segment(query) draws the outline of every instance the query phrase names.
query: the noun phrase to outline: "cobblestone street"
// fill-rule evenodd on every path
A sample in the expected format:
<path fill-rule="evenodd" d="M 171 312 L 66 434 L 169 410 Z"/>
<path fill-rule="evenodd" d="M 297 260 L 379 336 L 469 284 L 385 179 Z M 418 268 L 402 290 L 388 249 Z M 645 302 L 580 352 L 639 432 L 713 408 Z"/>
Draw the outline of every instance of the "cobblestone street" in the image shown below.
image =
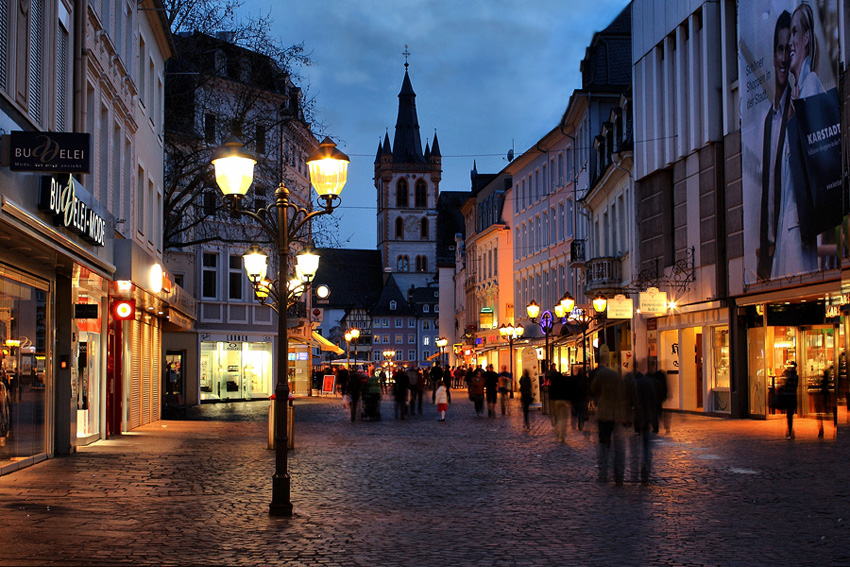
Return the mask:
<path fill-rule="evenodd" d="M 340 399 L 303 398 L 296 401 L 295 449 L 290 456 L 294 518 L 274 518 L 267 515 L 275 453 L 267 449 L 267 402 L 207 405 L 191 409 L 186 419 L 160 421 L 123 436 L 80 449 L 77 455 L 50 460 L 0 478 L 0 565 L 222 564 L 363 565 L 849 565 L 847 433 L 826 425 L 826 439 L 818 439 L 815 420 L 798 420 L 796 441 L 784 440 L 784 420 L 733 420 L 676 414 L 671 433 L 656 438 L 653 478 L 649 487 L 627 481 L 623 487 L 597 481 L 594 423 L 587 432 L 570 431 L 565 444 L 555 442 L 549 417 L 533 411 L 531 431 L 523 431 L 517 399 L 508 417 L 476 418 L 464 391 L 454 391 L 447 422 L 437 422 L 435 407 L 426 401 L 425 414 L 396 422 L 390 401 L 383 401 L 383 422 L 349 422 Z"/>

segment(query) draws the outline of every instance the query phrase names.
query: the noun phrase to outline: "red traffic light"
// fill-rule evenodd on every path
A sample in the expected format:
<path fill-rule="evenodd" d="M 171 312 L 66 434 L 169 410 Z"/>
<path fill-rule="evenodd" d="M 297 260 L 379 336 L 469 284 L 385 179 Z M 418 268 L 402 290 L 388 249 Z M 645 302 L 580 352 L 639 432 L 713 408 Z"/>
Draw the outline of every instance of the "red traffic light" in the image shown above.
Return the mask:
<path fill-rule="evenodd" d="M 114 302 L 113 301 L 112 310 L 113 317 L 118 320 L 126 320 L 133 319 L 135 315 L 135 300 L 118 300 Z"/>

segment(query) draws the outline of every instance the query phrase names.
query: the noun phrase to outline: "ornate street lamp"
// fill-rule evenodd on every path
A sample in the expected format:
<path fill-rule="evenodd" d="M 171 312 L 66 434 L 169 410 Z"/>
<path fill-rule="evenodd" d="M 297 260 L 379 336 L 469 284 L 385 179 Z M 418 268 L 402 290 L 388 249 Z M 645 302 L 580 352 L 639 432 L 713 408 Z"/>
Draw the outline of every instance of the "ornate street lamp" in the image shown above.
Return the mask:
<path fill-rule="evenodd" d="M 440 347 L 440 358 L 441 362 L 443 361 L 444 349 L 448 343 L 448 339 L 445 337 L 439 337 L 435 342 L 436 346 Z M 447 368 L 448 362 L 446 359 L 445 364 Z"/>
<path fill-rule="evenodd" d="M 396 355 L 396 351 L 391 349 L 387 349 L 382 352 L 384 358 L 388 361 L 390 369 L 391 372 L 392 370 L 393 364 L 393 360 Z"/>
<path fill-rule="evenodd" d="M 357 340 L 360 335 L 360 330 L 355 327 L 350 329 L 346 334 L 350 336 L 354 343 L 354 360 L 356 365 L 357 359 Z M 351 363 L 350 356 L 349 358 L 349 368 Z"/>
<path fill-rule="evenodd" d="M 607 307 L 607 299 L 599 292 L 592 302 L 593 312 L 586 308 L 581 308 L 575 309 L 570 317 L 571 320 L 580 325 L 582 333 L 583 366 L 586 377 L 587 375 L 587 343 L 586 333 L 591 323 L 596 320 L 600 320 L 604 318 Z"/>
<path fill-rule="evenodd" d="M 278 272 L 276 280 L 269 280 L 255 262 L 262 264 L 261 260 L 255 256 L 245 260 L 252 266 L 245 265 L 260 301 L 272 298 L 272 306 L 278 312 L 277 375 L 274 406 L 275 424 L 275 472 L 272 479 L 272 500 L 269 506 L 269 514 L 280 516 L 291 516 L 293 508 L 290 497 L 291 486 L 287 460 L 287 431 L 289 390 L 288 381 L 288 335 L 287 308 L 291 296 L 286 283 L 289 276 L 289 259 L 290 245 L 306 223 L 315 217 L 332 213 L 340 202 L 339 194 L 346 182 L 349 160 L 328 137 L 323 140 L 318 150 L 307 159 L 311 181 L 320 201 L 319 209 L 311 210 L 300 207 L 290 201 L 290 192 L 283 182 L 277 186 L 273 202 L 254 211 L 240 208 L 241 202 L 253 181 L 253 169 L 257 160 L 247 152 L 239 140 L 233 138 L 218 151 L 212 160 L 217 185 L 229 201 L 232 213 L 249 217 L 259 224 L 275 246 L 278 257 Z M 307 258 L 301 266 L 302 273 L 307 273 L 314 259 Z"/>
<path fill-rule="evenodd" d="M 550 357 L 549 348 L 549 336 L 553 329 L 554 325 L 554 318 L 551 311 L 547 310 L 540 315 L 539 325 L 545 337 L 545 353 L 543 367 L 544 375 L 549 369 L 549 361 Z M 533 323 L 538 323 L 537 317 L 540 312 L 540 307 L 533 299 L 526 307 L 527 314 Z"/>
<path fill-rule="evenodd" d="M 504 324 L 499 327 L 500 335 L 509 342 L 509 350 L 511 382 L 510 398 L 514 398 L 515 382 L 515 376 L 513 358 L 513 342 L 524 334 L 524 328 L 521 326 L 517 326 Z"/>

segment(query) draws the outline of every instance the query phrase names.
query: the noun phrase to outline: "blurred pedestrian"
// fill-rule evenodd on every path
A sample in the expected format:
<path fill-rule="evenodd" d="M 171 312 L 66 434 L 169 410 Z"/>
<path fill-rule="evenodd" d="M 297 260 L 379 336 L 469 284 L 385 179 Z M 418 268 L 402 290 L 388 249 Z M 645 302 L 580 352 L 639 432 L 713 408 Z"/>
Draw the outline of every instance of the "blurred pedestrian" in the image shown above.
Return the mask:
<path fill-rule="evenodd" d="M 637 372 L 632 375 L 631 379 L 626 380 L 628 388 L 628 400 L 631 410 L 635 433 L 634 438 L 636 442 L 632 449 L 632 480 L 636 481 L 639 475 L 641 483 L 648 484 L 651 471 L 652 457 L 651 452 L 652 436 L 657 432 L 658 416 L 658 397 L 655 380 L 650 376 Z"/>
<path fill-rule="evenodd" d="M 381 369 L 379 376 L 379 383 L 382 395 L 387 393 L 387 373 L 385 369 Z"/>
<path fill-rule="evenodd" d="M 380 411 L 381 389 L 380 378 L 376 373 L 372 372 L 369 376 L 364 386 L 362 395 L 364 412 L 365 419 L 373 421 L 381 421 L 381 416 Z"/>
<path fill-rule="evenodd" d="M 549 402 L 549 409 L 552 415 L 555 438 L 557 442 L 565 443 L 566 439 L 567 423 L 569 410 L 568 393 L 568 384 L 562 373 L 558 370 L 553 362 L 547 374 Z"/>
<path fill-rule="evenodd" d="M 834 374 L 834 368 L 830 367 L 823 372 L 819 380 L 815 394 L 818 429 L 818 438 L 824 438 L 824 432 L 823 421 L 825 417 L 833 416 L 833 423 L 837 429 L 837 403 L 835 397 L 830 390 L 831 378 Z"/>
<path fill-rule="evenodd" d="M 443 380 L 444 375 L 443 370 L 440 365 L 440 361 L 436 360 L 430 372 L 430 376 L 432 389 L 432 403 L 436 403 L 435 398 L 436 392 Z"/>
<path fill-rule="evenodd" d="M 404 369 L 400 368 L 393 377 L 394 385 L 395 415 L 396 419 L 405 420 L 407 413 L 407 403 L 409 384 L 409 379 L 408 375 Z"/>
<path fill-rule="evenodd" d="M 487 407 L 488 417 L 495 417 L 496 415 L 495 409 L 498 395 L 498 376 L 494 369 L 493 365 L 489 364 L 484 374 Z"/>
<path fill-rule="evenodd" d="M 582 431 L 587 420 L 588 406 L 587 396 L 589 387 L 587 375 L 583 367 L 579 367 L 571 376 L 567 378 L 568 384 L 568 396 L 570 404 L 571 426 L 572 429 Z"/>
<path fill-rule="evenodd" d="M 665 412 L 663 408 L 663 404 L 669 397 L 668 391 L 667 376 L 665 372 L 660 369 L 650 375 L 653 382 L 657 400 L 656 407 L 656 416 L 655 421 L 652 426 L 652 431 L 656 434 L 660 432 L 660 423 L 663 423 L 665 434 L 669 434 L 671 429 L 671 415 L 669 411 Z"/>
<path fill-rule="evenodd" d="M 791 440 L 795 438 L 793 427 L 793 420 L 797 405 L 797 390 L 799 383 L 799 378 L 797 372 L 797 365 L 795 361 L 787 362 L 783 373 L 784 381 L 779 392 L 781 408 L 786 411 L 786 418 L 787 424 L 786 439 Z"/>
<path fill-rule="evenodd" d="M 435 391 L 435 402 L 437 406 L 437 411 L 441 414 L 437 421 L 445 421 L 449 402 L 447 394 L 447 388 L 445 382 L 441 380 Z"/>
<path fill-rule="evenodd" d="M 533 399 L 531 377 L 527 368 L 523 370 L 519 383 L 520 400 L 523 416 L 524 430 L 530 430 L 529 415 L 529 409 Z"/>
<path fill-rule="evenodd" d="M 422 415 L 422 401 L 424 389 L 424 377 L 421 371 L 417 367 L 412 367 L 406 371 L 409 380 L 410 402 L 410 410 L 409 412 L 411 416 L 416 414 L 416 408 L 418 405 L 419 414 Z"/>
<path fill-rule="evenodd" d="M 361 374 L 356 369 L 349 374 L 348 385 L 347 387 L 349 398 L 351 422 L 355 422 L 357 416 L 359 402 L 362 390 L 363 382 Z"/>
<path fill-rule="evenodd" d="M 510 392 L 512 379 L 511 374 L 507 371 L 507 367 L 503 365 L 498 376 L 498 390 L 500 402 L 501 415 L 510 415 L 510 409 L 508 403 L 508 396 Z"/>
<path fill-rule="evenodd" d="M 625 390 L 624 383 L 618 372 L 608 367 L 609 361 L 609 351 L 606 344 L 599 347 L 599 362 L 597 368 L 592 372 L 590 384 L 590 392 L 596 403 L 596 415 L 598 430 L 598 480 L 605 483 L 608 479 L 609 462 L 613 459 L 613 471 L 615 485 L 622 485 L 624 480 L 625 456 L 623 441 L 623 425 L 626 417 L 625 413 Z"/>
<path fill-rule="evenodd" d="M 485 381 L 483 369 L 480 366 L 474 370 L 468 380 L 468 389 L 470 400 L 473 400 L 475 411 L 475 417 L 482 417 L 483 415 L 484 400 L 485 394 Z"/>

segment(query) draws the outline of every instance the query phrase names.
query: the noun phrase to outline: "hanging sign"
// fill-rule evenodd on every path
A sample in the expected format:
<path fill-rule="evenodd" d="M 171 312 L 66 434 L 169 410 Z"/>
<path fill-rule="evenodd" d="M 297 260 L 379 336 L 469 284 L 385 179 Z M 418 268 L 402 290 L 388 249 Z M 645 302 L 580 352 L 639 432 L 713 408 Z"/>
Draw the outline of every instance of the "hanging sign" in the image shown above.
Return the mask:
<path fill-rule="evenodd" d="M 75 195 L 77 183 L 72 176 L 68 176 L 67 180 L 61 180 L 51 176 L 43 176 L 41 180 L 41 190 L 39 196 L 38 209 L 53 214 L 56 226 L 62 226 L 80 235 L 87 241 L 100 246 L 105 246 L 106 221 Z"/>
<path fill-rule="evenodd" d="M 9 160 L 9 168 L 14 171 L 24 171 L 70 173 L 90 173 L 90 157 L 91 137 L 89 133 L 11 131 L 9 138 L 10 145 Z"/>
<path fill-rule="evenodd" d="M 632 319 L 634 310 L 632 299 L 621 294 L 617 294 L 613 299 L 608 300 L 607 309 L 607 317 L 610 319 Z"/>
<path fill-rule="evenodd" d="M 646 292 L 639 293 L 639 308 L 642 314 L 649 315 L 665 314 L 667 311 L 667 292 L 660 292 L 656 287 L 649 287 Z"/>

